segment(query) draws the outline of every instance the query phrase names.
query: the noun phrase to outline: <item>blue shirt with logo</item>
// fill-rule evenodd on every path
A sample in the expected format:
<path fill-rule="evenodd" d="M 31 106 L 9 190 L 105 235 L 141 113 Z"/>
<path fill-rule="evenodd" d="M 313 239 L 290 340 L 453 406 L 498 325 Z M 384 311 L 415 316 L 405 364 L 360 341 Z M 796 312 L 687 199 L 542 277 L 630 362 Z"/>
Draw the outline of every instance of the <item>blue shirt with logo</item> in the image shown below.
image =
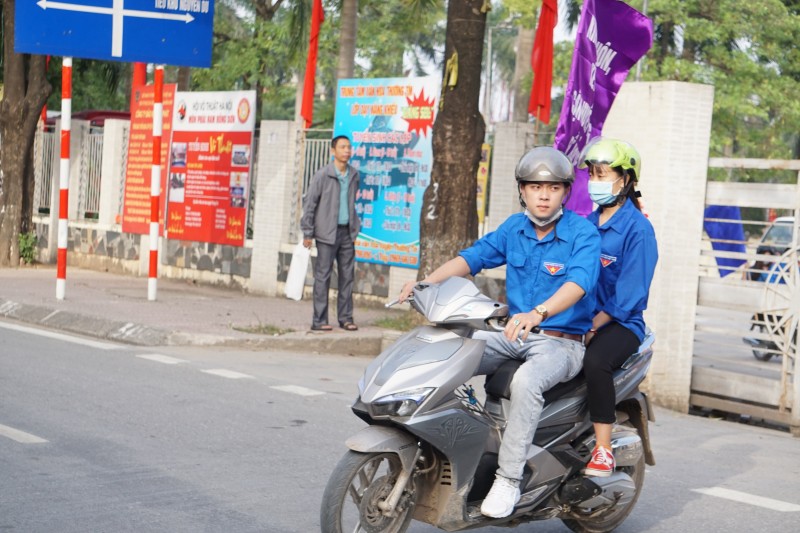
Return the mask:
<path fill-rule="evenodd" d="M 513 214 L 493 232 L 488 234 L 460 253 L 468 264 L 473 275 L 484 269 L 493 268 L 506 264 L 506 291 L 510 314 L 530 312 L 535 306 L 543 303 L 567 282 L 573 282 L 580 286 L 586 293 L 574 306 L 562 312 L 548 317 L 540 325 L 541 329 L 561 331 L 567 333 L 582 334 L 590 329 L 595 307 L 595 289 L 599 272 L 600 239 L 596 228 L 585 219 L 570 211 L 565 210 L 554 229 L 541 240 L 537 237 L 535 227 L 524 213 Z"/>
<path fill-rule="evenodd" d="M 645 327 L 643 312 L 647 307 L 649 291 L 658 258 L 658 253 L 654 229 L 649 221 L 630 201 L 626 201 L 620 208 L 604 225 L 599 226 L 599 210 L 594 211 L 586 218 L 597 227 L 601 237 L 600 273 L 597 291 L 597 305 L 594 313 L 604 311 L 620 324 L 633 332 L 641 341 L 644 337 Z"/>
<path fill-rule="evenodd" d="M 338 218 L 338 225 L 347 225 L 349 222 L 349 214 L 348 191 L 349 179 L 348 181 L 349 166 L 346 166 L 344 172 L 340 172 L 334 165 L 334 169 L 340 186 L 340 196 Z"/>

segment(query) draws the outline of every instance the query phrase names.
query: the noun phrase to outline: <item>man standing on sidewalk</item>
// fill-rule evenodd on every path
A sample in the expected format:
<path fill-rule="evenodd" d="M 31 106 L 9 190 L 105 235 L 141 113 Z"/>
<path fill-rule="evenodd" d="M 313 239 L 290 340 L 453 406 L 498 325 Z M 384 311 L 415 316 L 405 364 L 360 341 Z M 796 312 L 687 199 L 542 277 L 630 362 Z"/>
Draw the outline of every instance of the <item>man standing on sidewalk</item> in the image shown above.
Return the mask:
<path fill-rule="evenodd" d="M 331 331 L 332 327 L 328 323 L 328 294 L 334 259 L 338 269 L 338 288 L 337 317 L 340 327 L 351 332 L 358 329 L 353 320 L 353 303 L 352 294 L 354 279 L 355 251 L 354 244 L 360 228 L 360 221 L 355 210 L 356 195 L 359 187 L 359 172 L 349 165 L 351 154 L 351 143 L 348 137 L 342 135 L 334 138 L 331 142 L 333 161 L 322 168 L 314 176 L 305 197 L 301 228 L 304 237 L 303 244 L 306 248 L 311 248 L 312 240 L 316 238 L 317 258 L 314 270 L 313 309 L 312 331 Z"/>

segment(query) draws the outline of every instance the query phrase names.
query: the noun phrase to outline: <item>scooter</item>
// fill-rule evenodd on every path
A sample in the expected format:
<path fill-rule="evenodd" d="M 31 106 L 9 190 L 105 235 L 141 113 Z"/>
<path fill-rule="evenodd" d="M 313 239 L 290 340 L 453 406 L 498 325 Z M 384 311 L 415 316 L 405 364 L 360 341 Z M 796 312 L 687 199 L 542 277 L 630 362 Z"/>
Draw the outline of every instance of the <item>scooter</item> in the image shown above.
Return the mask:
<path fill-rule="evenodd" d="M 514 526 L 531 521 L 558 518 L 574 531 L 606 532 L 618 527 L 632 511 L 642 489 L 646 464 L 655 465 L 648 433 L 648 420 L 654 420 L 647 396 L 638 389 L 650 366 L 654 336 L 649 330 L 641 347 L 614 375 L 617 403 L 617 420 L 611 440 L 617 468 L 610 477 L 585 477 L 582 472 L 596 443 L 587 408 L 586 387 L 582 374 L 546 392 L 545 406 L 524 467 L 520 500 L 509 517 L 496 519 L 481 515 L 480 505 L 494 482 L 499 446 L 507 418 L 511 378 L 521 362 L 511 360 L 485 380 L 485 400 L 481 402 L 472 385 L 467 384 L 478 368 L 486 343 L 471 336 L 477 330 L 503 331 L 509 307 L 480 293 L 476 286 L 466 278 L 453 277 L 439 284 L 417 283 L 408 302 L 432 323 L 407 332 L 369 364 L 358 384 L 359 395 L 351 410 L 368 425 L 345 441 L 348 449 L 329 478 L 321 504 L 321 529 L 323 533 L 403 533 L 414 519 L 451 532 L 486 526 Z"/>

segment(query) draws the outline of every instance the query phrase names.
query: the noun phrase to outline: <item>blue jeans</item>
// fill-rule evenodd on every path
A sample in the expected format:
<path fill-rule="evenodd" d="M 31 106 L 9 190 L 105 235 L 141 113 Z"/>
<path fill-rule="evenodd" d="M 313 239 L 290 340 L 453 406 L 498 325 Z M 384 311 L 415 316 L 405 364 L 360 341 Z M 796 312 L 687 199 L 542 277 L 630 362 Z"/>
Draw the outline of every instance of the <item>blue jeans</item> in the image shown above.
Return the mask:
<path fill-rule="evenodd" d="M 502 438 L 498 460 L 498 474 L 511 480 L 521 480 L 526 459 L 544 404 L 543 393 L 558 383 L 570 380 L 580 372 L 583 363 L 584 347 L 582 343 L 540 334 L 530 334 L 524 344 L 507 340 L 502 333 L 479 331 L 472 338 L 486 340 L 486 348 L 477 375 L 491 374 L 510 358 L 524 361 L 512 378 L 510 405 L 506 427 Z"/>

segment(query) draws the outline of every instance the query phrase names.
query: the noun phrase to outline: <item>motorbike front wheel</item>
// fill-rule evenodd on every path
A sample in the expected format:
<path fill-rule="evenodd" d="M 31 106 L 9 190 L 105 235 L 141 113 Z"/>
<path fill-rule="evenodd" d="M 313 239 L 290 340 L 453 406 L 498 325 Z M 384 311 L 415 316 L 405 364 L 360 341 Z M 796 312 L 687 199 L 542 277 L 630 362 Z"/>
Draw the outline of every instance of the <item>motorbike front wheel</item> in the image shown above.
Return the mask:
<path fill-rule="evenodd" d="M 385 500 L 391 492 L 401 470 L 401 464 L 397 455 L 392 453 L 360 453 L 349 450 L 339 462 L 331 475 L 323 495 L 320 516 L 322 533 L 401 533 L 406 531 L 412 518 L 416 496 L 412 479 L 398 502 L 393 516 L 385 516 L 377 503 Z"/>

